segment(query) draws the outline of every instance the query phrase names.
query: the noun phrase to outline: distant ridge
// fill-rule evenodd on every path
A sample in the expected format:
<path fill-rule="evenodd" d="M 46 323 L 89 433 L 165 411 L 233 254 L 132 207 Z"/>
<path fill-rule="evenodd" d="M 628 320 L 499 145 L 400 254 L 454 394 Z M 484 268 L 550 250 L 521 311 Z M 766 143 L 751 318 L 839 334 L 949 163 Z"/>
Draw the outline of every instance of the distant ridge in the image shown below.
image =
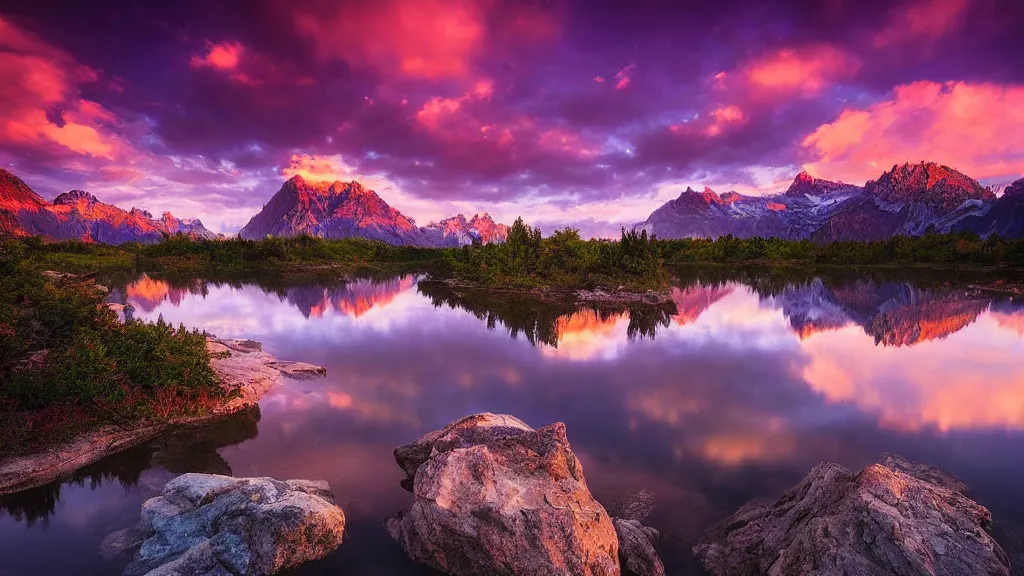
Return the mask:
<path fill-rule="evenodd" d="M 952 168 L 934 163 L 899 164 L 862 186 L 816 178 L 806 172 L 799 173 L 784 193 L 757 197 L 728 193 L 719 195 L 707 187 L 701 194 L 688 188 L 677 198 L 662 205 L 637 227 L 663 238 L 717 238 L 728 234 L 743 239 L 758 236 L 821 241 L 882 239 L 898 235 L 921 235 L 930 230 L 942 233 L 973 231 L 986 235 L 995 233 L 1010 239 L 1024 236 L 1024 191 L 1024 179 L 1010 186 L 998 200 L 994 193 L 966 175 Z"/>
<path fill-rule="evenodd" d="M 114 244 L 129 242 L 153 243 L 180 232 L 194 238 L 217 238 L 216 234 L 207 230 L 198 219 L 179 220 L 168 212 L 159 220 L 153 219 L 149 212 L 135 208 L 128 211 L 102 202 L 88 191 L 76 190 L 60 193 L 51 204 L 46 202 L 19 178 L 7 170 L 0 168 L 0 234 L 18 236 L 40 236 L 55 240 L 78 240 Z"/>

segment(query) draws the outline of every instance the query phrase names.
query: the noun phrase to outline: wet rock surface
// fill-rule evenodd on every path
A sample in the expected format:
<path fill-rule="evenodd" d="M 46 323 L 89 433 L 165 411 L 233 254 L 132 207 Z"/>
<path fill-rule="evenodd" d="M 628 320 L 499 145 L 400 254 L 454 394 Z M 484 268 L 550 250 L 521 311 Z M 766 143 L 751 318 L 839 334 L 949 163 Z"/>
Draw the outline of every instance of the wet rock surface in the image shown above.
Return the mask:
<path fill-rule="evenodd" d="M 395 459 L 407 475 L 402 485 L 414 493 L 413 507 L 385 521 L 388 531 L 414 560 L 453 575 L 499 574 L 548 575 L 620 575 L 618 540 L 610 517 L 588 490 L 581 465 L 570 448 L 563 424 L 557 423 L 535 430 L 513 416 L 486 413 L 466 417 L 395 450 Z"/>
<path fill-rule="evenodd" d="M 327 483 L 304 480 L 281 481 L 271 478 L 239 478 L 202 474 L 185 474 L 174 479 L 165 486 L 161 495 L 144 502 L 140 523 L 136 527 L 108 534 L 100 549 L 105 558 L 115 558 L 133 553 L 133 559 L 123 573 L 129 576 L 242 574 L 253 575 L 274 574 L 326 556 L 342 543 L 346 517 L 337 505 Z"/>
<path fill-rule="evenodd" d="M 736 576 L 807 574 L 830 576 L 934 575 L 939 576 L 1009 576 L 1009 559 L 990 534 L 993 520 L 988 510 L 962 494 L 967 486 L 947 473 L 888 454 L 881 464 L 872 464 L 856 474 L 834 463 L 819 464 L 796 486 L 772 504 L 749 504 L 709 532 L 707 540 L 693 549 L 711 575 Z"/>

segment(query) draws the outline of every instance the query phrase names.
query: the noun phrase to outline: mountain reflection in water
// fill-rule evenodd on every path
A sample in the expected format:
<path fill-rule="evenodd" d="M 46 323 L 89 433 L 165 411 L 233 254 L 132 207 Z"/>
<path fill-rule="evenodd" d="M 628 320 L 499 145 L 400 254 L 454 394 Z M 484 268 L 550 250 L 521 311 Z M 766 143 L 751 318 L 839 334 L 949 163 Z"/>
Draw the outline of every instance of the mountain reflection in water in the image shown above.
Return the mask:
<path fill-rule="evenodd" d="M 10 574 L 60 573 L 78 565 L 41 552 L 56 541 L 73 543 L 70 556 L 94 552 L 103 534 L 135 522 L 141 501 L 164 479 L 185 471 L 329 480 L 349 520 L 347 541 L 334 556 L 301 569 L 302 574 L 422 574 L 385 534 L 380 519 L 408 505 L 392 449 L 466 414 L 484 411 L 513 413 L 535 427 L 562 420 L 594 495 L 605 504 L 645 488 L 656 494 L 657 505 L 648 523 L 665 533 L 663 552 L 671 574 L 699 574 L 688 549 L 696 535 L 751 499 L 776 497 L 822 460 L 860 469 L 885 450 L 943 467 L 961 476 L 999 521 L 1024 521 L 1024 500 L 1018 495 L 1024 464 L 1015 455 L 1024 448 L 1024 302 L 936 281 L 751 277 L 680 282 L 668 307 L 583 306 L 451 288 L 410 276 L 324 285 L 170 282 L 150 277 L 112 291 L 112 297 L 135 307 L 135 317 L 181 322 L 226 337 L 254 338 L 277 356 L 327 366 L 327 380 L 285 382 L 262 400 L 258 425 L 219 439 L 185 435 L 125 456 L 119 472 L 85 471 L 72 483 L 2 500 L 8 516 L 0 519 L 0 553 L 11 560 Z M 80 573 L 104 573 L 100 563 Z M 37 530 L 46 517 L 51 527 Z"/>

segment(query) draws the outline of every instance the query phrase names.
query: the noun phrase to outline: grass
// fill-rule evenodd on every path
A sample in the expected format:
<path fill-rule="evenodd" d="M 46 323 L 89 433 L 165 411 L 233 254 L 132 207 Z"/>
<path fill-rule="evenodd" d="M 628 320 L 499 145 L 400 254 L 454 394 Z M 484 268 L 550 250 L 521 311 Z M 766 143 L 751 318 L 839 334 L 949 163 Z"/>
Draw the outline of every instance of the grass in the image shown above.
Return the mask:
<path fill-rule="evenodd" d="M 0 454 L 21 454 L 71 438 L 85 430 L 105 424 L 127 425 L 200 414 L 223 400 L 225 396 L 210 365 L 205 334 L 165 323 L 119 322 L 103 303 L 104 291 L 90 279 L 80 277 L 48 278 L 27 263 L 23 245 L 4 241 L 0 245 Z"/>

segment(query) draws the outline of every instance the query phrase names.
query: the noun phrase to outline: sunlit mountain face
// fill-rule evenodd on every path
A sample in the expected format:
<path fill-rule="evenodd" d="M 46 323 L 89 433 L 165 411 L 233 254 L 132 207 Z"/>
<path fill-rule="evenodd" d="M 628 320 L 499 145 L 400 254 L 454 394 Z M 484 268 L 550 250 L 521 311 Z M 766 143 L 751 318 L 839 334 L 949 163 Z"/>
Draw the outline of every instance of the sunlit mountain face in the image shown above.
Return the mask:
<path fill-rule="evenodd" d="M 93 5 L 5 0 L 0 5 L 0 162 L 48 201 L 70 190 L 85 190 L 127 213 L 132 206 L 199 219 L 212 232 L 236 233 L 267 206 L 285 181 L 358 183 L 402 214 L 402 219 L 375 210 L 361 235 L 424 242 L 414 229 L 453 218 L 485 211 L 504 224 L 521 214 L 546 231 L 572 224 L 588 235 L 612 236 L 671 200 L 720 212 L 723 218 L 693 228 L 704 233 L 754 229 L 831 238 L 861 231 L 870 236 L 970 220 L 966 228 L 1018 234 L 1019 198 L 983 214 L 976 208 L 992 199 L 981 187 L 1008 185 L 1024 172 L 1024 64 L 1017 55 L 1024 5 L 1014 0 L 930 0 L 670 2 L 559 0 L 437 0 L 255 0 L 242 5 L 224 0 L 194 0 L 141 6 L 126 0 Z M 293 221 L 273 210 L 250 228 L 254 235 Z M 323 234 L 341 234 L 352 223 L 317 220 Z M 755 212 L 764 218 L 752 229 L 730 218 Z M 849 185 L 867 192 L 841 207 L 828 204 L 850 193 Z M 480 229 L 449 234 L 452 243 L 491 233 Z M 658 226 L 688 221 L 688 214 L 667 214 Z M 0 207 L 0 227 L 14 228 L 12 214 Z M 33 224 L 49 226 L 53 223 L 36 209 Z M 835 217 L 838 225 L 818 230 L 824 216 Z M 901 216 L 887 210 L 896 204 L 911 207 Z M 920 161 L 937 163 L 923 174 Z M 785 194 L 800 173 L 794 194 Z"/>

